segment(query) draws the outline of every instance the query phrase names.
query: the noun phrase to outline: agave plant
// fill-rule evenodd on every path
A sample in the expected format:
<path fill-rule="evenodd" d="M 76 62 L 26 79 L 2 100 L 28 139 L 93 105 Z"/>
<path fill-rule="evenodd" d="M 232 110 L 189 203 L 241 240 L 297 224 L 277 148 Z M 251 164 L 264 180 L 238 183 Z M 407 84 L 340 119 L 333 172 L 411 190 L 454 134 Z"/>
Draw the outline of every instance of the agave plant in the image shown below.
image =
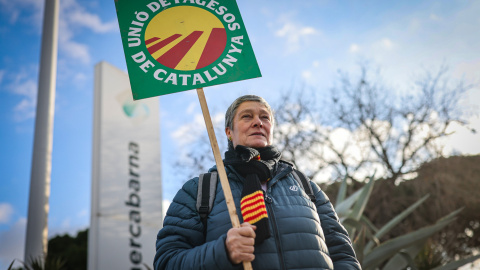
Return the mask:
<path fill-rule="evenodd" d="M 19 260 L 18 261 L 23 264 L 24 268 L 20 268 L 20 269 L 31 270 L 58 270 L 65 269 L 64 267 L 66 263 L 66 261 L 60 258 L 54 257 L 56 258 L 49 257 L 49 256 L 44 260 L 43 256 L 39 256 L 41 257 L 35 258 L 30 260 L 30 263 L 26 263 Z M 15 261 L 14 259 L 7 270 L 16 270 L 12 268 Z"/>
<path fill-rule="evenodd" d="M 353 245 L 358 258 L 364 270 L 373 270 L 380 269 L 384 270 L 411 269 L 417 269 L 414 260 L 416 256 L 423 248 L 430 237 L 455 220 L 456 216 L 460 213 L 462 209 L 457 210 L 438 220 L 433 224 L 401 236 L 382 242 L 379 240 L 397 225 L 424 202 L 428 199 L 429 195 L 427 195 L 422 198 L 391 220 L 381 228 L 376 228 L 373 224 L 363 213 L 371 194 L 375 180 L 373 175 L 369 180 L 367 184 L 348 197 L 346 197 L 347 183 L 345 178 L 343 181 L 338 192 L 335 208 L 340 219 L 354 241 Z M 480 257 L 479 255 L 452 262 L 434 269 L 435 270 L 452 270 L 474 261 Z"/>

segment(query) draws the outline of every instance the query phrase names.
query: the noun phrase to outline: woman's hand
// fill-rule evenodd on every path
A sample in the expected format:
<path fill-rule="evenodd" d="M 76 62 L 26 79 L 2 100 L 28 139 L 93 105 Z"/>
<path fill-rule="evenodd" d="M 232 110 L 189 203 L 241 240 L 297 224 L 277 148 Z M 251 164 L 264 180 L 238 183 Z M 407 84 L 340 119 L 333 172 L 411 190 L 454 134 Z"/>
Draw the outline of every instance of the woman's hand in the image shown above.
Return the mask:
<path fill-rule="evenodd" d="M 241 262 L 249 262 L 253 261 L 255 257 L 253 253 L 254 253 L 255 233 L 256 226 L 250 224 L 246 222 L 241 224 L 240 228 L 231 228 L 227 233 L 226 243 L 226 247 L 229 259 L 233 264 L 237 264 Z"/>

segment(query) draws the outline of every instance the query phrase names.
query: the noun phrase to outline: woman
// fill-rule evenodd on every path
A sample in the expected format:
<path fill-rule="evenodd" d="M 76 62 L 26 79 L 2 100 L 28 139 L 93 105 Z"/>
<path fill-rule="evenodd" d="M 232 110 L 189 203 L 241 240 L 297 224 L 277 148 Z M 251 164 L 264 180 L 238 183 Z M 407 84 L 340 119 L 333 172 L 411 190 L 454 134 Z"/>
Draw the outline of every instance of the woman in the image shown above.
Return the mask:
<path fill-rule="evenodd" d="M 234 201 L 242 223 L 240 228 L 232 228 L 222 190 L 218 182 L 214 203 L 205 226 L 196 209 L 196 201 L 198 186 L 198 177 L 188 181 L 176 195 L 167 212 L 163 227 L 158 234 L 156 245 L 157 252 L 154 261 L 154 269 L 242 269 L 241 261 L 250 261 L 254 270 L 268 269 L 361 269 L 345 229 L 339 222 L 338 218 L 329 200 L 316 184 L 310 182 L 316 198 L 315 203 L 309 198 L 294 178 L 292 165 L 280 160 L 281 154 L 272 144 L 274 121 L 272 109 L 262 97 L 247 95 L 237 98 L 228 108 L 225 118 L 225 130 L 228 140 L 229 149 L 225 154 L 224 162 Z M 209 171 L 216 171 L 215 166 Z"/>

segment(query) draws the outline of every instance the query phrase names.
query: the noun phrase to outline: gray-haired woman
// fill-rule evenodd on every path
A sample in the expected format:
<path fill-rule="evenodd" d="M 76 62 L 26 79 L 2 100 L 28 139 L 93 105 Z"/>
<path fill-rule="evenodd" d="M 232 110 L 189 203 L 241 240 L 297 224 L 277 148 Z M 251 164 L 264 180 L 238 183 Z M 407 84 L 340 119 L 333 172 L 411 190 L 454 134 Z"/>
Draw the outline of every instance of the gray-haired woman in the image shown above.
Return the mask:
<path fill-rule="evenodd" d="M 154 269 L 242 269 L 241 261 L 251 261 L 254 269 L 361 269 L 356 257 L 350 240 L 327 197 L 314 182 L 309 181 L 313 199 L 309 197 L 294 170 L 291 164 L 280 160 L 281 154 L 272 144 L 274 125 L 273 110 L 263 98 L 251 94 L 237 98 L 228 108 L 225 118 L 225 130 L 228 140 L 229 149 L 225 154 L 224 162 L 237 211 L 242 222 L 241 228 L 232 228 L 220 183 L 218 182 L 213 206 L 204 223 L 196 208 L 198 185 L 198 177 L 189 180 L 176 195 L 168 210 L 163 227 L 158 234 L 156 245 L 157 252 L 154 261 Z M 214 166 L 209 172 L 216 171 Z"/>

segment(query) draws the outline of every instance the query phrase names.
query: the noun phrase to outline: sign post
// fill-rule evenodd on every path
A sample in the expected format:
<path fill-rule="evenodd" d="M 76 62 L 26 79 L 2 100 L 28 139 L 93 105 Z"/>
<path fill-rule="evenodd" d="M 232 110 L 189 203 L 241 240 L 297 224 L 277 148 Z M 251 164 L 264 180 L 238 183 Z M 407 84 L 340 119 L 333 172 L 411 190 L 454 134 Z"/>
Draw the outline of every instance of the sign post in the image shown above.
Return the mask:
<path fill-rule="evenodd" d="M 244 24 L 235 0 L 173 0 L 141 1 L 115 0 L 122 41 L 131 84 L 132 94 L 135 100 L 183 91 L 196 89 L 203 114 L 225 197 L 231 221 L 233 227 L 240 227 L 239 221 L 228 180 L 218 146 L 203 89 L 205 87 L 254 78 L 262 77 Z M 252 269 L 251 264 L 244 262 L 244 269 Z"/>
<path fill-rule="evenodd" d="M 223 190 L 224 188 L 224 193 L 228 210 L 233 227 L 240 228 L 240 224 L 231 192 L 230 186 L 228 180 L 223 162 L 221 156 L 216 138 L 215 136 L 214 129 L 208 109 L 204 93 L 202 88 L 198 88 L 197 91 L 198 96 L 204 117 L 207 130 L 212 148 L 220 179 Z"/>

